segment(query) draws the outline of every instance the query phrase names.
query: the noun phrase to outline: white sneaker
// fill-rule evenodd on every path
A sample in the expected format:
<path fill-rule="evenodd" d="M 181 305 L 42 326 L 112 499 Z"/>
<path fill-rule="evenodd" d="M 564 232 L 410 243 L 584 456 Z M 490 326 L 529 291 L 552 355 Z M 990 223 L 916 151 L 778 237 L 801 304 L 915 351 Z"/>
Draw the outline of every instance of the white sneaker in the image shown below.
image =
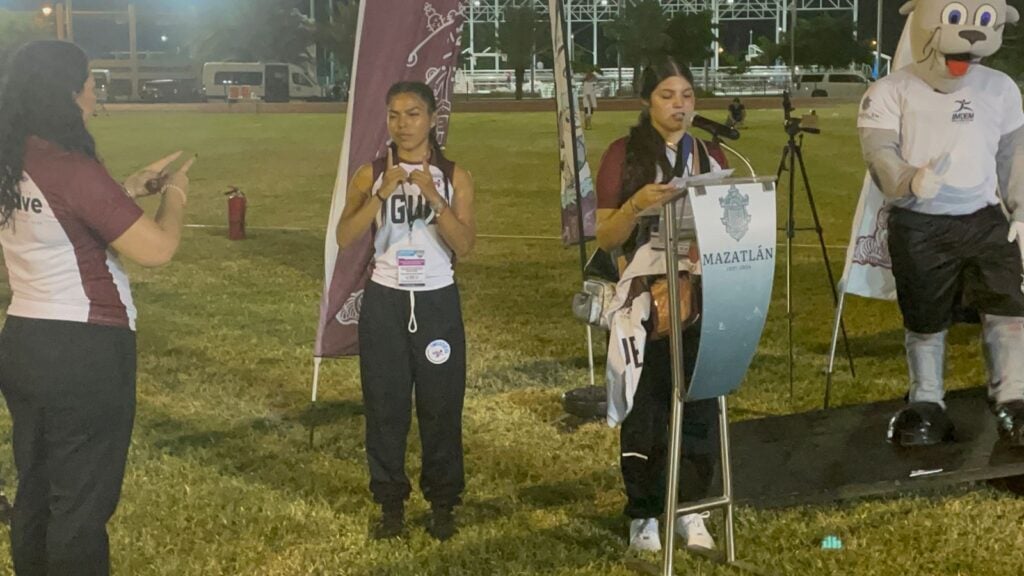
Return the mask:
<path fill-rule="evenodd" d="M 715 543 L 713 538 L 705 526 L 704 519 L 709 517 L 711 513 L 706 512 L 699 514 L 687 514 L 676 519 L 675 525 L 675 529 L 678 535 L 686 540 L 686 546 L 690 548 L 700 548 L 708 550 L 715 550 Z"/>
<path fill-rule="evenodd" d="M 633 519 L 630 523 L 630 529 L 629 548 L 634 551 L 651 552 L 657 552 L 661 550 L 661 545 L 659 533 L 659 523 L 657 518 L 648 518 L 646 519 Z"/>

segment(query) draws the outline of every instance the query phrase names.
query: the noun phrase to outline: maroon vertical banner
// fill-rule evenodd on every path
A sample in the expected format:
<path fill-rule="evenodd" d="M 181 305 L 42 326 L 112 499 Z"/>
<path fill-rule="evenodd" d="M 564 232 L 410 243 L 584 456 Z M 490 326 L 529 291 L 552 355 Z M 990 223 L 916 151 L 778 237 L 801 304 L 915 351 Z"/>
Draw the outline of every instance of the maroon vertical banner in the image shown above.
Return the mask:
<path fill-rule="evenodd" d="M 386 92 L 393 83 L 401 81 L 423 81 L 433 88 L 438 104 L 437 136 L 441 144 L 445 144 L 451 107 L 451 94 L 460 46 L 461 27 L 465 19 L 463 0 L 364 0 L 360 2 L 359 21 L 343 142 L 326 236 L 325 257 L 325 277 L 314 356 L 318 358 L 357 355 L 359 351 L 357 330 L 364 286 L 369 277 L 373 251 L 370 231 L 349 247 L 340 250 L 336 240 L 337 227 L 345 204 L 348 184 L 357 168 L 384 153 L 388 138 L 386 122 Z"/>

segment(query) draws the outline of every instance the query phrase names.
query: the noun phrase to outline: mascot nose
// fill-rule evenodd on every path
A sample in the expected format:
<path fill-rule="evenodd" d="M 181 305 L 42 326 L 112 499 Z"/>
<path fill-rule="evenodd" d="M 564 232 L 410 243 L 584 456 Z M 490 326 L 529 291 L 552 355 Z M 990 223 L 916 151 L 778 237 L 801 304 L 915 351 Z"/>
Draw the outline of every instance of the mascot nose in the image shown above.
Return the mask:
<path fill-rule="evenodd" d="M 972 45 L 980 41 L 986 40 L 987 36 L 982 32 L 975 30 L 964 30 L 959 32 L 959 36 L 964 39 L 971 43 Z"/>

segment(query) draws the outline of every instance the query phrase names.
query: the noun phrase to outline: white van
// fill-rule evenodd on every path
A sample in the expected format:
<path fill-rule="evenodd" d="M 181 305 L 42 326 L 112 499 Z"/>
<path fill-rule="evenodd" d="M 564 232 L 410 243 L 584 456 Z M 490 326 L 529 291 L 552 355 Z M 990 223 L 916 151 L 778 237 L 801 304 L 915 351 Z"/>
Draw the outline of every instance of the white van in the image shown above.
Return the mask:
<path fill-rule="evenodd" d="M 793 95 L 817 97 L 860 98 L 869 86 L 869 79 L 858 72 L 846 70 L 847 71 L 833 71 L 813 73 L 803 73 L 798 77 Z"/>
<path fill-rule="evenodd" d="M 286 102 L 291 99 L 319 99 L 325 96 L 323 88 L 310 78 L 302 68 L 293 64 L 269 63 L 209 62 L 203 66 L 203 88 L 207 99 L 223 99 L 245 97 L 263 100 L 269 102 Z"/>

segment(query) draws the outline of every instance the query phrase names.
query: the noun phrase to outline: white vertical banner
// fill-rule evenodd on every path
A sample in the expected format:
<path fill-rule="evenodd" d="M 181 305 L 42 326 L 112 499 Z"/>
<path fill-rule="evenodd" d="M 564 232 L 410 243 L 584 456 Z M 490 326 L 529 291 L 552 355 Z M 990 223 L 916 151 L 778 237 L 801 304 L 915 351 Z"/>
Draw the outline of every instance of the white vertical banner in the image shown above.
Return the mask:
<path fill-rule="evenodd" d="M 560 160 L 560 199 L 563 245 L 570 246 L 594 238 L 596 225 L 596 195 L 590 169 L 586 159 L 586 150 L 582 128 L 578 120 L 576 106 L 579 102 L 574 100 L 571 67 L 568 63 L 564 33 L 564 9 L 562 0 L 548 0 L 552 38 L 556 103 Z M 584 235 L 580 239 L 581 229 Z"/>
<path fill-rule="evenodd" d="M 896 285 L 892 273 L 888 245 L 888 211 L 883 193 L 877 187 L 868 172 L 865 176 L 852 227 L 850 241 L 847 251 L 843 276 L 840 282 L 840 291 L 868 298 L 896 300 Z M 908 18 L 892 62 L 893 72 L 911 63 L 912 57 L 910 44 L 911 14 Z"/>

